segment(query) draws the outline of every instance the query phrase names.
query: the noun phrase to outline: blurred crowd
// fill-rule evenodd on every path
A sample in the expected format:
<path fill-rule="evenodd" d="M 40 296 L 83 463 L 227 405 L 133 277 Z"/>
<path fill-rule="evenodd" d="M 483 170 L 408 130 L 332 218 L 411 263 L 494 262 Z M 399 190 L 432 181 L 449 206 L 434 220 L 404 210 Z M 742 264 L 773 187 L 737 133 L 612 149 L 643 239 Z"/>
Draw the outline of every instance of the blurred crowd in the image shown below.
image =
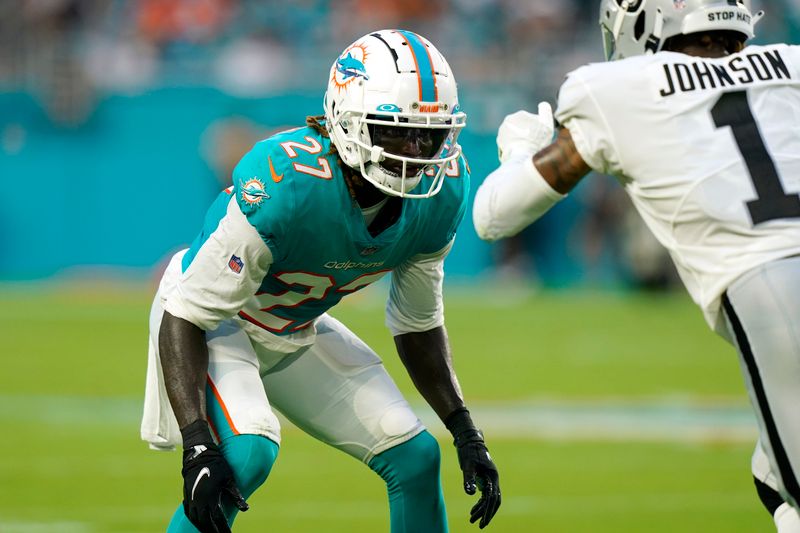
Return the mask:
<path fill-rule="evenodd" d="M 577 64 L 600 59 L 597 30 L 597 0 L 355 0 L 87 0 L 5 0 L 0 3 L 0 84 L 38 92 L 50 100 L 55 120 L 77 120 L 90 104 L 92 91 L 135 91 L 156 85 L 198 83 L 215 85 L 235 94 L 251 95 L 308 86 L 307 72 L 318 72 L 321 64 L 326 68 L 343 46 L 370 29 L 406 26 L 428 37 L 447 55 L 461 83 L 494 91 L 500 89 L 509 94 L 552 95 L 564 74 Z M 776 40 L 788 40 L 797 35 L 799 0 L 755 0 L 771 13 L 759 27 Z"/>
<path fill-rule="evenodd" d="M 469 131 L 492 136 L 504 115 L 518 108 L 533 108 L 539 100 L 553 101 L 564 74 L 583 63 L 601 60 L 602 53 L 597 25 L 598 0 L 261 0 L 1 0 L 0 5 L 0 92 L 24 92 L 34 96 L 55 126 L 79 129 L 105 94 L 137 95 L 159 87 L 207 86 L 244 99 L 302 90 L 322 94 L 327 80 L 320 78 L 343 47 L 370 29 L 405 27 L 428 37 L 445 54 L 458 78 L 462 93 L 471 99 Z M 571 240 L 588 271 L 626 278 L 646 287 L 669 286 L 674 278 L 669 262 L 636 218 L 620 188 L 601 178 L 576 193 L 581 214 Z M 246 146 L 263 133 L 256 124 L 237 118 L 209 128 L 201 148 L 210 164 L 225 177 Z M 501 271 L 511 276 L 534 277 L 548 229 L 546 220 L 493 250 Z M 798 42 L 800 0 L 754 0 L 755 6 L 768 12 L 757 29 L 765 41 Z M 13 128 L 7 128 L 3 135 L 13 135 Z"/>
<path fill-rule="evenodd" d="M 163 85 L 207 84 L 244 97 L 308 87 L 308 72 L 325 71 L 342 47 L 370 29 L 405 26 L 430 38 L 447 56 L 461 83 L 486 91 L 523 92 L 519 100 L 532 93 L 552 94 L 567 67 L 600 57 L 583 43 L 597 42 L 595 0 L 561 0 L 557 2 L 525 0 L 295 0 L 291 2 L 243 0 L 5 0 L 0 3 L 0 86 L 36 92 L 47 104 L 54 120 L 76 124 L 88 112 L 97 93 L 107 91 L 128 93 Z"/>

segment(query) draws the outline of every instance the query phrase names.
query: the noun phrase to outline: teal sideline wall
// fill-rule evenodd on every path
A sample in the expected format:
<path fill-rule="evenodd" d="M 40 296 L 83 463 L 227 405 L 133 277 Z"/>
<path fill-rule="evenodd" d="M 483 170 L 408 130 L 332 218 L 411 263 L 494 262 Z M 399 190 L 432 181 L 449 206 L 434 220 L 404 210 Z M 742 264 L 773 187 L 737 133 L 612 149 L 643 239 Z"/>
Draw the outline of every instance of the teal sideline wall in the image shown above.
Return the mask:
<path fill-rule="evenodd" d="M 220 118 L 242 116 L 271 130 L 299 125 L 307 114 L 321 113 L 320 94 L 293 94 L 260 99 L 240 99 L 209 88 L 167 88 L 133 96 L 111 95 L 100 101 L 87 122 L 76 128 L 54 126 L 34 97 L 25 93 L 0 94 L 0 264 L 0 280 L 13 281 L 63 277 L 95 276 L 98 269 L 116 276 L 146 277 L 173 251 L 190 242 L 198 230 L 207 205 L 222 187 L 199 153 L 200 138 L 210 123 Z M 568 284 L 580 277 L 579 265 L 568 255 L 566 242 L 575 218 L 576 204 L 568 199 L 537 224 L 537 274 L 543 281 L 558 285 Z M 459 231 L 457 244 L 446 265 L 448 277 L 467 279 L 485 275 L 494 265 L 492 247 L 477 238 L 468 213 Z M 483 177 L 497 164 L 494 134 L 474 134 L 468 126 L 460 139 L 473 171 L 472 195 Z M 464 98 L 465 108 L 469 114 L 469 98 Z"/>

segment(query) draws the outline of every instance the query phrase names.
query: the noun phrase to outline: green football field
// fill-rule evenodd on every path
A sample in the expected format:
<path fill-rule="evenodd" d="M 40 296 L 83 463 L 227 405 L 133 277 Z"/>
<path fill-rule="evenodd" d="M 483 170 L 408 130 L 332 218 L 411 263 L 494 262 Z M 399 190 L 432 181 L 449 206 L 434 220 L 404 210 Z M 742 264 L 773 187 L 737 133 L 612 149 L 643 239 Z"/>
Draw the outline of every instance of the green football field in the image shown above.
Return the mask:
<path fill-rule="evenodd" d="M 506 288 L 475 291 L 449 290 L 446 300 L 447 324 L 461 385 L 500 471 L 504 503 L 487 532 L 766 532 L 772 529 L 770 518 L 758 503 L 748 469 L 755 433 L 733 349 L 708 330 L 698 309 L 683 295 L 633 295 L 628 293 L 538 292 Z M 0 374 L 0 533 L 162 532 L 181 495 L 180 454 L 152 452 L 137 437 L 146 359 L 148 309 L 152 286 L 82 285 L 68 287 L 47 285 L 7 286 L 0 290 L 0 333 L 3 365 Z M 311 439 L 285 421 L 280 457 L 267 484 L 250 499 L 251 510 L 237 518 L 237 532 L 388 532 L 388 508 L 383 482 L 364 465 Z M 413 389 L 393 351 L 391 338 L 383 325 L 383 298 L 373 292 L 354 296 L 334 313 L 381 354 L 390 372 L 442 444 L 443 478 L 451 532 L 478 531 L 466 519 L 474 499 L 462 493 L 460 473 L 450 440 Z"/>

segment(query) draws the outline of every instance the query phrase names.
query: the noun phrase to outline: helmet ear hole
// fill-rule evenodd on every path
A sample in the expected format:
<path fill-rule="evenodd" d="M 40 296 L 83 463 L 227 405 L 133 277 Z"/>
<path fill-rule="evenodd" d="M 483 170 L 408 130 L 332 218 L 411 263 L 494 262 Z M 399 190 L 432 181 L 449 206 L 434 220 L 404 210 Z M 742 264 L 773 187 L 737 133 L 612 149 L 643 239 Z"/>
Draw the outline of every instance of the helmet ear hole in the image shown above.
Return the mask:
<path fill-rule="evenodd" d="M 634 30 L 634 37 L 636 41 L 640 40 L 645 31 L 646 15 L 644 9 L 639 15 L 635 23 Z"/>
<path fill-rule="evenodd" d="M 348 122 L 345 120 L 339 120 L 338 125 L 346 135 L 348 132 Z M 337 106 L 335 101 L 331 105 L 331 113 L 332 117 L 335 117 L 337 113 Z"/>

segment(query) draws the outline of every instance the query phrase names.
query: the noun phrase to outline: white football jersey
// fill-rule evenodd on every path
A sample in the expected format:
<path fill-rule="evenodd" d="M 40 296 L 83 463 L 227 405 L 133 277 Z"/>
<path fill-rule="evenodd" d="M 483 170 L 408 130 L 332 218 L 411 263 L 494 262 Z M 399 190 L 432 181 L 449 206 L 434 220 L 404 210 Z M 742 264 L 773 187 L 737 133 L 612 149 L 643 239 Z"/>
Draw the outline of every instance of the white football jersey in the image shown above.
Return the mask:
<path fill-rule="evenodd" d="M 739 53 L 713 60 L 668 52 L 585 66 L 570 73 L 560 90 L 556 120 L 569 129 L 580 155 L 594 170 L 617 176 L 644 220 L 660 242 L 668 249 L 692 298 L 703 308 L 710 326 L 718 330 L 719 299 L 729 284 L 744 272 L 774 259 L 800 253 L 800 56 L 800 46 L 749 46 Z"/>

